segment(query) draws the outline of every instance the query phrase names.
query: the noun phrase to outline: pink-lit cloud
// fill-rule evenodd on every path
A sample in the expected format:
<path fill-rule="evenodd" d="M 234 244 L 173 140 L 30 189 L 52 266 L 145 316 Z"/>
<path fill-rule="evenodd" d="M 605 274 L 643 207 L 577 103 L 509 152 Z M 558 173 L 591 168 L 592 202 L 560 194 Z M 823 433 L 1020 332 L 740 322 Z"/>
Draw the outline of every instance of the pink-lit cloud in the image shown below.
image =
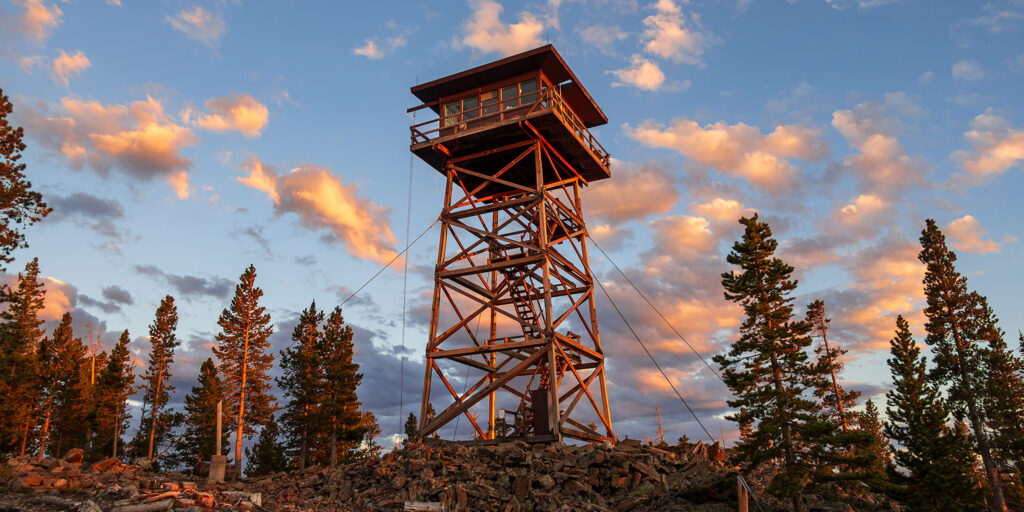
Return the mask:
<path fill-rule="evenodd" d="M 701 56 L 709 43 L 709 35 L 705 33 L 700 25 L 700 17 L 693 13 L 689 18 L 673 0 L 658 0 L 652 7 L 657 12 L 642 20 L 645 27 L 642 36 L 644 52 L 677 62 L 691 64 L 701 64 Z"/>
<path fill-rule="evenodd" d="M 971 177 L 978 179 L 988 176 L 1000 174 L 1014 166 L 1019 166 L 1024 160 L 1024 130 L 1012 129 L 1006 119 L 989 111 L 975 117 L 970 124 L 970 130 L 963 135 L 972 147 L 971 151 L 956 151 L 952 156 Z"/>
<path fill-rule="evenodd" d="M 88 167 L 103 175 L 114 169 L 138 181 L 165 180 L 172 184 L 177 195 L 182 198 L 187 197 L 187 184 L 191 161 L 181 155 L 182 149 L 198 142 L 190 128 L 177 124 L 174 119 L 166 114 L 160 101 L 148 96 L 146 100 L 136 101 L 128 105 L 106 104 L 69 97 L 62 98 L 59 107 L 41 101 L 22 110 L 23 120 L 28 132 L 45 146 L 64 155 L 72 167 L 77 169 Z"/>
<path fill-rule="evenodd" d="M 48 38 L 52 30 L 60 25 L 63 12 L 56 4 L 48 5 L 41 0 L 15 0 L 15 4 L 21 5 L 25 9 L 15 21 L 15 29 L 23 33 L 35 41 L 40 42 Z"/>
<path fill-rule="evenodd" d="M 209 99 L 204 105 L 206 112 L 198 115 L 192 123 L 196 126 L 210 131 L 237 131 L 250 138 L 259 137 L 262 130 L 268 122 L 269 112 L 268 107 L 248 94 L 240 94 Z M 188 122 L 191 113 L 186 111 L 184 121 Z"/>
<path fill-rule="evenodd" d="M 212 13 L 200 6 L 195 6 L 190 9 L 184 9 L 173 16 L 169 16 L 165 19 L 173 27 L 187 36 L 208 45 L 215 43 L 226 31 L 225 23 L 219 15 Z"/>
<path fill-rule="evenodd" d="M 632 55 L 630 66 L 621 69 L 609 71 L 612 74 L 619 80 L 612 83 L 612 87 L 625 86 L 630 86 L 649 91 L 657 91 L 665 84 L 665 76 L 659 65 L 639 55 Z"/>
<path fill-rule="evenodd" d="M 930 166 L 922 156 L 908 156 L 895 134 L 899 129 L 900 121 L 885 114 L 896 105 L 866 102 L 850 110 L 838 110 L 833 113 L 832 126 L 844 136 L 847 141 L 858 153 L 851 155 L 845 159 L 846 168 L 854 172 L 861 192 L 886 197 L 895 197 L 908 187 L 923 184 L 925 175 Z"/>
<path fill-rule="evenodd" d="M 64 50 L 60 50 L 58 57 L 54 59 L 52 76 L 55 82 L 68 86 L 70 77 L 81 73 L 90 67 L 90 61 L 81 50 L 77 50 L 72 54 L 67 54 Z"/>
<path fill-rule="evenodd" d="M 1001 242 L 985 239 L 986 231 L 977 219 L 969 214 L 954 220 L 944 228 L 945 233 L 949 236 L 955 249 L 966 252 L 979 254 L 999 252 L 1004 243 L 1016 241 L 1016 237 L 1009 235 L 1005 236 Z"/>
<path fill-rule="evenodd" d="M 545 25 L 538 16 L 524 11 L 519 14 L 519 21 L 515 23 L 506 23 L 501 20 L 501 15 L 504 9 L 502 5 L 492 0 L 471 0 L 470 5 L 473 13 L 462 25 L 462 37 L 454 39 L 455 48 L 468 47 L 483 53 L 494 53 L 502 55 L 510 55 L 540 46 L 542 42 L 541 36 Z"/>
<path fill-rule="evenodd" d="M 387 264 L 395 255 L 396 240 L 387 222 L 389 210 L 357 196 L 355 186 L 346 184 L 337 176 L 324 169 L 311 165 L 302 165 L 281 176 L 272 168 L 253 156 L 242 165 L 249 172 L 249 176 L 237 178 L 239 182 L 266 193 L 274 203 L 276 214 L 294 213 L 299 216 L 303 225 L 312 230 L 327 228 L 336 239 L 343 243 L 350 255 Z"/>
<path fill-rule="evenodd" d="M 586 189 L 583 195 L 586 215 L 615 223 L 627 222 L 669 212 L 680 199 L 672 175 L 662 167 L 646 163 L 635 164 L 614 159 L 612 163 L 614 179 L 595 182 Z"/>

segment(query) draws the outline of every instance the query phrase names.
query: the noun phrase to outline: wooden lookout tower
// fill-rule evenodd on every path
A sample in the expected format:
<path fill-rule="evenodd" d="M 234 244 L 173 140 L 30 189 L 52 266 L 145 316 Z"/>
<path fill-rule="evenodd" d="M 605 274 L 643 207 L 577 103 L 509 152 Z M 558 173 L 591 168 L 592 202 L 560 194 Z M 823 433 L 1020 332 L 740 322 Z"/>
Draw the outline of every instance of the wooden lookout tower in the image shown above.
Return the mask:
<path fill-rule="evenodd" d="M 411 92 L 424 103 L 408 110 L 430 109 L 436 116 L 411 127 L 411 151 L 446 177 L 438 258 L 435 272 L 426 366 L 418 436 L 421 441 L 462 415 L 468 419 L 463 428 L 480 440 L 496 440 L 495 422 L 508 427 L 504 436 L 534 441 L 556 441 L 566 437 L 589 442 L 614 441 L 605 376 L 605 364 L 598 328 L 593 277 L 588 263 L 587 234 L 581 203 L 581 186 L 610 177 L 609 155 L 587 129 L 608 123 L 606 117 L 552 45 L 548 45 L 413 87 Z M 435 397 L 447 397 L 431 405 L 431 391 L 436 384 Z M 435 417 L 427 417 L 430 405 L 440 407 Z"/>

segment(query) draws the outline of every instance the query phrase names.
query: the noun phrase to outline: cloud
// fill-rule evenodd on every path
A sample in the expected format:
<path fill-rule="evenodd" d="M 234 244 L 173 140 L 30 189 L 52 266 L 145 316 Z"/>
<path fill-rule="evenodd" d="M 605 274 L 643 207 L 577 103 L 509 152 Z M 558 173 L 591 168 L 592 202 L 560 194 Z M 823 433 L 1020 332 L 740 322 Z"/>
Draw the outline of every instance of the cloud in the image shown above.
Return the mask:
<path fill-rule="evenodd" d="M 968 174 L 977 178 L 1004 172 L 1024 160 L 1024 130 L 1011 129 L 1008 122 L 1000 116 L 987 111 L 975 117 L 970 124 L 971 130 L 963 135 L 973 148 L 969 151 L 955 151 L 952 156 Z"/>
<path fill-rule="evenodd" d="M 336 239 L 344 243 L 349 254 L 381 263 L 388 263 L 396 254 L 394 247 L 397 242 L 387 222 L 389 210 L 357 196 L 355 187 L 342 182 L 340 178 L 324 169 L 311 165 L 303 165 L 284 175 L 279 175 L 269 166 L 254 157 L 242 164 L 250 175 L 238 178 L 239 182 L 266 193 L 275 204 L 275 214 L 294 213 L 299 215 L 303 225 L 312 230 L 327 228 Z"/>
<path fill-rule="evenodd" d="M 924 176 L 930 166 L 923 157 L 912 157 L 908 155 L 893 133 L 898 131 L 900 122 L 885 113 L 898 106 L 882 104 L 875 102 L 866 102 L 850 110 L 838 110 L 833 112 L 832 126 L 842 134 L 851 146 L 860 152 L 844 159 L 845 169 L 852 171 L 858 181 L 860 192 L 885 197 L 895 197 L 908 187 L 924 183 Z"/>
<path fill-rule="evenodd" d="M 250 138 L 259 137 L 261 130 L 267 125 L 269 112 L 268 108 L 248 94 L 237 95 L 214 98 L 207 101 L 204 106 L 208 113 L 200 114 L 193 122 L 194 126 L 213 131 L 226 131 L 235 130 Z M 186 123 L 189 115 L 186 110 Z"/>
<path fill-rule="evenodd" d="M 81 50 L 76 50 L 74 54 L 69 55 L 63 50 L 59 50 L 59 56 L 53 62 L 53 71 L 52 76 L 55 82 L 68 86 L 70 76 L 79 74 L 90 67 L 90 61 Z"/>
<path fill-rule="evenodd" d="M 519 14 L 519 23 L 507 24 L 501 21 L 500 16 L 504 9 L 502 5 L 492 0 L 471 0 L 472 15 L 462 25 L 463 35 L 461 40 L 456 39 L 454 47 L 458 48 L 466 46 L 484 53 L 497 53 L 503 55 L 515 54 L 542 45 L 541 35 L 545 26 L 537 16 L 525 11 Z"/>
<path fill-rule="evenodd" d="M 631 65 L 623 69 L 608 71 L 617 77 L 621 82 L 612 82 L 612 87 L 623 86 L 631 86 L 650 91 L 655 91 L 661 88 L 665 81 L 665 75 L 657 64 L 639 55 L 633 55 L 631 59 Z"/>
<path fill-rule="evenodd" d="M 113 303 L 125 305 L 130 305 L 134 303 L 134 301 L 129 291 L 117 285 L 113 285 L 102 288 L 102 294 L 104 298 Z"/>
<path fill-rule="evenodd" d="M 845 234 L 853 241 L 858 238 L 872 239 L 885 225 L 892 212 L 892 203 L 876 195 L 870 194 L 862 194 L 853 199 L 850 203 L 835 208 L 830 220 L 826 222 L 823 230 L 835 234 Z"/>
<path fill-rule="evenodd" d="M 40 42 L 48 38 L 51 31 L 61 24 L 62 10 L 56 5 L 47 6 L 42 0 L 15 0 L 15 5 L 20 5 L 26 10 L 15 20 L 15 28 L 35 40 Z"/>
<path fill-rule="evenodd" d="M 80 225 L 85 226 L 100 235 L 115 240 L 124 239 L 125 231 L 115 225 L 115 221 L 125 218 L 125 212 L 117 198 L 105 199 L 83 192 L 76 192 L 66 196 L 54 194 L 46 194 L 47 204 L 54 209 L 53 213 L 49 216 L 49 220 L 54 222 L 66 219 L 73 219 Z"/>
<path fill-rule="evenodd" d="M 969 214 L 965 216 L 954 220 L 944 228 L 944 232 L 952 239 L 954 248 L 964 252 L 981 254 L 999 252 L 1003 243 L 1015 241 L 1016 237 L 1009 235 L 1000 242 L 982 239 L 987 233 L 978 220 Z"/>
<path fill-rule="evenodd" d="M 701 56 L 709 43 L 709 36 L 702 31 L 699 17 L 693 14 L 688 22 L 681 8 L 671 0 L 658 0 L 653 6 L 656 13 L 644 19 L 643 23 L 646 27 L 642 34 L 641 38 L 644 43 L 644 49 L 647 53 L 677 62 L 697 65 L 701 64 Z"/>
<path fill-rule="evenodd" d="M 954 80 L 975 81 L 979 80 L 985 77 L 985 70 L 975 61 L 962 60 L 953 64 L 952 69 L 952 76 Z"/>
<path fill-rule="evenodd" d="M 106 105 L 93 101 L 85 101 L 70 97 L 63 98 L 59 108 L 54 108 L 41 101 L 36 105 L 28 105 L 22 110 L 23 122 L 27 133 L 41 142 L 43 146 L 63 154 L 73 168 L 78 169 L 87 166 L 102 175 L 107 175 L 111 169 L 117 169 L 127 176 L 143 182 L 158 179 L 170 181 L 182 198 L 180 185 L 187 182 L 191 161 L 180 155 L 182 148 L 196 144 L 196 138 L 189 128 L 178 124 L 166 114 L 160 102 L 148 96 L 145 101 L 137 101 L 127 105 Z"/>
<path fill-rule="evenodd" d="M 680 198 L 670 173 L 663 168 L 652 164 L 635 164 L 614 160 L 612 163 L 614 179 L 595 182 L 583 192 L 586 216 L 617 224 L 669 212 Z"/>
<path fill-rule="evenodd" d="M 183 10 L 173 16 L 166 17 L 167 22 L 190 38 L 194 39 L 208 45 L 213 44 L 222 36 L 226 28 L 221 16 L 211 13 L 198 5 L 192 8 Z"/>
<path fill-rule="evenodd" d="M 1016 29 L 1024 20 L 1024 4 L 1018 1 L 1014 2 L 1003 3 L 995 2 L 987 2 L 981 6 L 984 13 L 978 17 L 969 19 L 965 21 L 966 24 L 982 28 L 992 34 L 1005 33 Z"/>
<path fill-rule="evenodd" d="M 799 169 L 787 159 L 793 158 L 811 161 L 821 160 L 829 154 L 829 147 L 821 138 L 821 133 L 817 130 L 797 125 L 780 125 L 767 135 L 762 134 L 758 128 L 741 123 L 730 125 L 720 122 L 701 127 L 696 121 L 681 119 L 666 127 L 648 119 L 635 128 L 624 124 L 627 135 L 649 147 L 672 149 L 700 164 L 716 169 L 726 174 L 743 178 L 753 185 L 775 195 L 797 187 Z"/>
<path fill-rule="evenodd" d="M 624 40 L 630 35 L 621 29 L 618 25 L 594 25 L 579 30 L 579 34 L 582 40 L 591 46 L 606 54 L 610 54 L 614 53 L 614 43 Z"/>
<path fill-rule="evenodd" d="M 153 265 L 134 265 L 133 269 L 140 274 L 162 280 L 173 288 L 179 296 L 186 298 L 194 298 L 204 296 L 225 299 L 234 289 L 234 282 L 230 280 L 221 278 L 205 278 L 189 275 L 180 275 L 168 273 Z"/>
<path fill-rule="evenodd" d="M 365 40 L 364 45 L 353 49 L 353 54 L 363 56 L 372 59 L 380 59 L 392 53 L 399 48 L 405 46 L 406 42 L 406 35 L 398 35 L 394 37 L 385 39 L 384 43 L 379 43 L 376 38 L 371 39 L 369 38 Z"/>
<path fill-rule="evenodd" d="M 930 71 L 926 71 L 921 73 L 918 78 L 918 82 L 922 85 L 926 85 L 930 84 L 934 77 L 934 72 Z"/>

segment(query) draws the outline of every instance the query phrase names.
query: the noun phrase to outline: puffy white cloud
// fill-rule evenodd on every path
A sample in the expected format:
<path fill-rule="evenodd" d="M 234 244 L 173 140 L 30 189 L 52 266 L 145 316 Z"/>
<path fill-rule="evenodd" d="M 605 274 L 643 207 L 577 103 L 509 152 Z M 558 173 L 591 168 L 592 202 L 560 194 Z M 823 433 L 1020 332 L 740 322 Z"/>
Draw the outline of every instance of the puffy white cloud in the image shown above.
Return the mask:
<path fill-rule="evenodd" d="M 593 47 L 604 53 L 610 54 L 614 52 L 614 44 L 627 38 L 629 34 L 621 29 L 618 25 L 593 25 L 579 30 L 579 34 L 582 40 Z"/>
<path fill-rule="evenodd" d="M 274 202 L 276 214 L 294 213 L 299 216 L 303 225 L 312 230 L 328 228 L 337 240 L 341 241 L 351 255 L 387 264 L 396 254 L 395 247 L 396 241 L 387 222 L 389 210 L 357 196 L 355 186 L 344 184 L 340 178 L 324 169 L 310 165 L 301 166 L 284 175 L 279 175 L 270 167 L 253 156 L 242 165 L 249 172 L 249 176 L 237 178 L 239 182 L 267 193 Z"/>
<path fill-rule="evenodd" d="M 678 62 L 693 64 L 701 64 L 700 58 L 709 43 L 709 38 L 702 30 L 699 24 L 699 18 L 695 14 L 688 20 L 680 7 L 671 0 L 658 0 L 653 6 L 656 13 L 644 19 L 643 23 L 646 27 L 642 35 L 644 43 L 644 49 L 647 53 Z"/>
<path fill-rule="evenodd" d="M 614 179 L 595 182 L 583 192 L 586 216 L 607 220 L 613 223 L 621 223 L 669 212 L 679 199 L 672 175 L 663 168 L 649 164 L 633 164 L 613 159 L 612 166 Z"/>
<path fill-rule="evenodd" d="M 52 108 L 44 102 L 39 102 L 39 111 L 29 105 L 23 112 L 26 131 L 51 150 L 58 151 L 66 157 L 73 168 L 89 167 L 102 174 L 106 174 L 112 169 L 117 169 L 129 177 L 143 181 L 162 179 L 172 182 L 177 194 L 182 197 L 182 181 L 187 182 L 187 173 L 191 167 L 191 162 L 179 154 L 182 149 L 195 143 L 196 138 L 190 128 L 178 124 L 164 112 L 163 106 L 157 99 L 147 96 L 146 100 L 133 102 L 129 105 L 106 105 L 93 101 L 85 101 L 70 97 L 63 98 L 59 108 Z"/>
<path fill-rule="evenodd" d="M 884 114 L 891 108 L 903 108 L 898 105 L 885 105 L 867 101 L 850 110 L 838 110 L 833 112 L 832 126 L 841 133 L 851 146 L 860 152 L 845 158 L 846 167 L 854 172 L 861 192 L 886 197 L 895 197 L 908 187 L 922 184 L 929 165 L 923 157 L 909 157 L 893 133 L 899 130 L 899 121 Z"/>
<path fill-rule="evenodd" d="M 975 81 L 979 80 L 985 77 L 986 74 L 984 69 L 975 61 L 962 60 L 953 64 L 952 69 L 952 76 L 954 80 Z"/>
<path fill-rule="evenodd" d="M 695 121 L 682 119 L 666 127 L 649 120 L 642 123 L 635 128 L 625 125 L 625 131 L 629 136 L 647 146 L 672 149 L 697 162 L 727 174 L 744 178 L 753 185 L 777 195 L 796 186 L 799 169 L 787 159 L 792 158 L 813 161 L 822 159 L 829 154 L 828 145 L 820 139 L 820 131 L 795 125 L 779 125 L 772 133 L 765 135 L 756 127 L 741 123 L 730 125 L 719 122 L 702 127 Z"/>
<path fill-rule="evenodd" d="M 226 29 L 225 23 L 221 17 L 208 11 L 200 6 L 195 6 L 190 9 L 185 9 L 172 16 L 165 17 L 167 22 L 190 38 L 194 39 L 209 45 L 217 41 L 224 33 Z"/>
<path fill-rule="evenodd" d="M 406 39 L 404 35 L 397 35 L 397 36 L 385 39 L 384 43 L 378 43 L 377 39 L 366 39 L 363 46 L 353 49 L 353 54 L 367 57 L 371 59 L 380 59 L 387 55 L 392 53 L 397 49 L 406 45 Z"/>
<path fill-rule="evenodd" d="M 631 59 L 631 65 L 623 69 L 608 71 L 617 77 L 619 81 L 611 83 L 613 87 L 622 86 L 631 86 L 650 91 L 655 91 L 661 88 L 665 81 L 665 75 L 657 64 L 639 55 L 633 55 Z"/>
<path fill-rule="evenodd" d="M 455 41 L 455 47 L 467 46 L 484 53 L 497 53 L 503 55 L 515 54 L 541 45 L 541 35 L 545 26 L 538 17 L 528 12 L 520 13 L 518 22 L 509 24 L 501 21 L 502 5 L 492 0 L 472 0 L 470 4 L 472 11 L 471 15 L 463 24 L 463 37 Z"/>
<path fill-rule="evenodd" d="M 220 97 L 208 100 L 204 105 L 208 113 L 200 114 L 195 120 L 193 124 L 201 128 L 216 131 L 222 131 L 237 130 L 247 137 L 258 137 L 268 121 L 269 111 L 266 106 L 248 94 Z"/>
<path fill-rule="evenodd" d="M 872 238 L 878 231 L 887 225 L 887 216 L 891 214 L 892 203 L 876 195 L 870 194 L 862 194 L 853 199 L 850 203 L 835 208 L 829 223 L 825 228 L 834 234 L 841 232 L 851 238 Z"/>
<path fill-rule="evenodd" d="M 60 50 L 58 56 L 53 62 L 53 78 L 55 82 L 68 86 L 70 76 L 79 74 L 90 67 L 90 61 L 81 50 L 77 50 L 71 55 L 67 54 L 64 50 Z"/>
<path fill-rule="evenodd" d="M 41 0 L 15 0 L 15 4 L 21 5 L 25 10 L 16 20 L 15 28 L 38 42 L 45 40 L 53 29 L 60 25 L 63 12 L 57 5 L 47 5 Z"/>
<path fill-rule="evenodd" d="M 1011 129 L 1008 122 L 1001 116 L 986 112 L 975 117 L 970 124 L 971 129 L 964 136 L 973 148 L 971 151 L 957 151 L 952 155 L 971 176 L 980 177 L 1001 173 L 1024 160 L 1024 130 Z"/>
<path fill-rule="evenodd" d="M 955 249 L 970 253 L 990 253 L 999 252 L 1003 243 L 1014 241 L 1017 239 L 1011 235 L 1005 236 L 1002 242 L 983 239 L 987 232 L 977 219 L 970 215 L 965 216 L 954 220 L 945 227 L 945 231 L 952 240 Z"/>

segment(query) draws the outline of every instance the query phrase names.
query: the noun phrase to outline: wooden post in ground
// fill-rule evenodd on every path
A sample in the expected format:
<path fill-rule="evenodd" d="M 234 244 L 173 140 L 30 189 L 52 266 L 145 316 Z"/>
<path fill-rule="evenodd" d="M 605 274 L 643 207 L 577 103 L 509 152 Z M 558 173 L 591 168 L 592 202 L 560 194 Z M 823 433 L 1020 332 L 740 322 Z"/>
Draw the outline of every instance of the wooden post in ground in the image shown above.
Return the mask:
<path fill-rule="evenodd" d="M 740 475 L 737 475 L 737 486 L 738 508 L 738 512 L 748 512 L 748 507 L 749 495 L 746 488 Z"/>
<path fill-rule="evenodd" d="M 216 433 L 215 454 L 211 458 L 208 479 L 209 483 L 216 483 L 223 482 L 225 477 L 227 457 L 221 454 L 222 438 L 222 401 L 218 401 L 216 409 Z"/>

